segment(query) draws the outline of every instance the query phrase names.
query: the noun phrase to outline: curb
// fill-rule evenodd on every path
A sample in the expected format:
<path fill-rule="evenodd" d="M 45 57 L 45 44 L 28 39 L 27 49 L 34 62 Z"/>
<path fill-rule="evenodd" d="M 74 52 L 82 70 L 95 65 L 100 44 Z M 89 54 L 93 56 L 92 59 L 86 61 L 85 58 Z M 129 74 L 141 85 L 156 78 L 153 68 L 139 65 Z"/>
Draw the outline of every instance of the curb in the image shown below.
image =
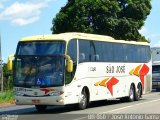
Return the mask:
<path fill-rule="evenodd" d="M 3 103 L 5 104 L 0 104 L 0 108 L 3 108 L 17 106 L 15 104 L 7 103 Z"/>
<path fill-rule="evenodd" d="M 4 103 L 6 102 L 2 103 L 0 103 L 0 108 L 4 108 L 9 107 L 16 106 L 15 101 L 16 100 L 9 102 Z"/>

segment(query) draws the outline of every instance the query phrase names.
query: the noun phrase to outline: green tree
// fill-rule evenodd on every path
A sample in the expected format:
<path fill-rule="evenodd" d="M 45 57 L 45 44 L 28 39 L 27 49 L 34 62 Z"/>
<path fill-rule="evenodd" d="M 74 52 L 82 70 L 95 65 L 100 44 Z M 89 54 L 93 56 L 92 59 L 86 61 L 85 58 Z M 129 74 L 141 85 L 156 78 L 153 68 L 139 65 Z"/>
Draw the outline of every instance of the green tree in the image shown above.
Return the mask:
<path fill-rule="evenodd" d="M 12 72 L 14 71 L 10 71 L 7 69 L 7 65 L 5 62 L 3 65 L 3 73 L 4 85 L 4 89 L 7 90 L 11 90 L 13 87 L 13 76 Z"/>
<path fill-rule="evenodd" d="M 151 6 L 151 0 L 68 0 L 67 4 L 63 7 L 62 7 L 60 11 L 53 20 L 52 23 L 53 25 L 51 29 L 53 34 L 55 33 L 72 32 L 81 32 L 97 34 L 108 35 L 113 37 L 117 39 L 133 40 L 138 41 L 147 41 L 144 36 L 141 35 L 138 30 L 144 25 L 144 22 L 149 14 L 150 14 Z"/>

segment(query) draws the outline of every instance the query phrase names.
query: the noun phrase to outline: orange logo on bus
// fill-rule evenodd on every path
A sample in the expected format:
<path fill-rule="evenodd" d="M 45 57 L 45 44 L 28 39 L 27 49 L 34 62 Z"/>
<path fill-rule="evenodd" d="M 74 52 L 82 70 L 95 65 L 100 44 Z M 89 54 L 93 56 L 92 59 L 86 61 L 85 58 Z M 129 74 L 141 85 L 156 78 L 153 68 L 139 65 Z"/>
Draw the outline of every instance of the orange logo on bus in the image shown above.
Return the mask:
<path fill-rule="evenodd" d="M 133 69 L 129 72 L 131 76 L 132 75 L 135 75 L 139 77 L 142 83 L 142 87 L 144 88 L 144 77 L 148 74 L 149 70 L 149 68 L 146 64 L 142 64 Z"/>
<path fill-rule="evenodd" d="M 119 81 L 120 80 L 118 80 L 114 77 L 110 78 L 107 78 L 103 80 L 96 83 L 95 82 L 95 86 L 103 86 L 108 88 L 112 96 L 113 94 L 113 86 L 117 84 Z"/>

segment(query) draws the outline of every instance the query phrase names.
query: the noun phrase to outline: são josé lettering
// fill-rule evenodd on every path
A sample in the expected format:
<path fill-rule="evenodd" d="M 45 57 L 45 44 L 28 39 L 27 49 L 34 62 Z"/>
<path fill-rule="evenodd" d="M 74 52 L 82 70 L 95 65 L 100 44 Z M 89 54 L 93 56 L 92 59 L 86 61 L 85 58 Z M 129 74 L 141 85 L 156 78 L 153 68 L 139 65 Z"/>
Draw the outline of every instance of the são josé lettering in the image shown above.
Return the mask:
<path fill-rule="evenodd" d="M 114 66 L 108 65 L 110 66 L 106 66 L 106 73 L 125 73 L 125 65 L 119 66 Z"/>

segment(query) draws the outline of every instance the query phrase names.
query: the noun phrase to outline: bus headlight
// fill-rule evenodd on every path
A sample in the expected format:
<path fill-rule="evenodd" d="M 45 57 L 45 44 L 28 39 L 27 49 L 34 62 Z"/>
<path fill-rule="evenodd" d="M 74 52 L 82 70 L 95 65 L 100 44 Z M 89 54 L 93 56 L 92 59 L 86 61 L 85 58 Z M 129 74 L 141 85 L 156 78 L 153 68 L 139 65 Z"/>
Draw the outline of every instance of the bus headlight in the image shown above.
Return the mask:
<path fill-rule="evenodd" d="M 18 96 L 24 96 L 24 93 L 18 92 L 16 92 L 15 95 Z"/>

